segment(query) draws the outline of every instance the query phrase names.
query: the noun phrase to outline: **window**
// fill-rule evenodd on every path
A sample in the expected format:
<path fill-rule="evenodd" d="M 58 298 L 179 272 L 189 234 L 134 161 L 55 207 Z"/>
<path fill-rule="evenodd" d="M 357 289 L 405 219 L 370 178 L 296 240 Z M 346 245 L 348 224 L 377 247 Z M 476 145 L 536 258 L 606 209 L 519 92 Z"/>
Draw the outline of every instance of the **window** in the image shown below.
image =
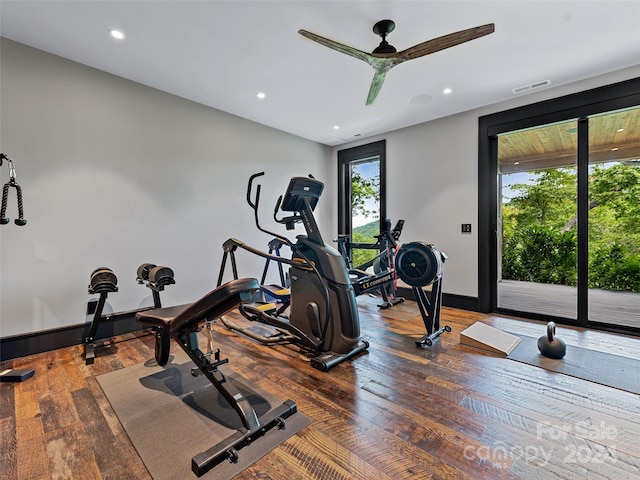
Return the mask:
<path fill-rule="evenodd" d="M 348 247 L 345 252 L 351 260 L 354 267 L 364 264 L 378 253 L 375 249 L 376 240 L 375 235 L 379 235 L 385 226 L 386 211 L 385 204 L 385 140 L 339 151 L 338 156 L 338 188 L 339 200 L 338 231 L 343 240 L 346 239 Z"/>

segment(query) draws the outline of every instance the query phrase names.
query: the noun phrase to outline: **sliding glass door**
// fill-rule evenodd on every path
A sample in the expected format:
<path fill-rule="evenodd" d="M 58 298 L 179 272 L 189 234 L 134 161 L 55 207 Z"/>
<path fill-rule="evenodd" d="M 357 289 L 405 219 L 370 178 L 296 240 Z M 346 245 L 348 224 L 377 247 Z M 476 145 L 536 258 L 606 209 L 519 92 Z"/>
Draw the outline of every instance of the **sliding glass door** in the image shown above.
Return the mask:
<path fill-rule="evenodd" d="M 482 117 L 479 124 L 478 257 L 478 310 L 485 312 L 501 312 L 583 326 L 640 334 L 640 78 Z"/>
<path fill-rule="evenodd" d="M 588 316 L 590 321 L 621 326 L 640 327 L 640 108 L 636 107 L 593 116 L 589 118 L 589 197 L 588 220 Z"/>
<path fill-rule="evenodd" d="M 498 204 L 498 307 L 503 309 L 577 319 L 577 236 L 576 232 L 577 214 L 577 121 L 572 120 L 498 135 L 498 176 L 500 200 Z"/>
<path fill-rule="evenodd" d="M 496 309 L 531 314 L 543 318 L 564 319 L 584 326 L 599 325 L 636 329 L 640 328 L 640 107 L 636 106 L 563 121 L 499 133 L 495 140 L 497 165 L 496 240 Z"/>

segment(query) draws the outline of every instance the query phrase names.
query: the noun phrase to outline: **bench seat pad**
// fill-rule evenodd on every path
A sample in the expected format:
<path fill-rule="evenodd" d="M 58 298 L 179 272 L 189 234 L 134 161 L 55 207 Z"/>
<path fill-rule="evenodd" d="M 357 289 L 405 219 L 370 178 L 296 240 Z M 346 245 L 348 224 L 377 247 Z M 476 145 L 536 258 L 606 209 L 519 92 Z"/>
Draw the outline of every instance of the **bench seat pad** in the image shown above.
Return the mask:
<path fill-rule="evenodd" d="M 153 326 L 162 327 L 168 327 L 174 319 L 177 316 L 192 304 L 182 304 L 184 305 L 179 305 L 159 308 L 137 313 L 136 318 L 137 322 Z"/>
<path fill-rule="evenodd" d="M 191 304 L 158 308 L 136 313 L 136 322 L 169 329 L 173 333 L 185 329 L 195 328 L 202 322 L 209 319 L 216 319 L 238 306 L 243 300 L 243 294 L 259 289 L 259 282 L 253 278 L 243 278 L 230 281 L 211 291 L 195 302 Z"/>

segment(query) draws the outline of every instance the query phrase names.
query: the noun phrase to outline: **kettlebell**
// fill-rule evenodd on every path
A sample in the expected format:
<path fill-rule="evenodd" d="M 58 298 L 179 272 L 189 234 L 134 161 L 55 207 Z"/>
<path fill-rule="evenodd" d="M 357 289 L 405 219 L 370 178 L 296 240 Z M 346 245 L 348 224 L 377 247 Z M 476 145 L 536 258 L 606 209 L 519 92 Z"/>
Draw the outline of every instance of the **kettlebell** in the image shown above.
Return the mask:
<path fill-rule="evenodd" d="M 549 358 L 556 359 L 560 359 L 564 357 L 566 352 L 566 345 L 563 340 L 555 336 L 556 332 L 556 326 L 554 322 L 549 322 L 547 325 L 547 333 L 538 339 L 538 348 L 541 354 Z"/>

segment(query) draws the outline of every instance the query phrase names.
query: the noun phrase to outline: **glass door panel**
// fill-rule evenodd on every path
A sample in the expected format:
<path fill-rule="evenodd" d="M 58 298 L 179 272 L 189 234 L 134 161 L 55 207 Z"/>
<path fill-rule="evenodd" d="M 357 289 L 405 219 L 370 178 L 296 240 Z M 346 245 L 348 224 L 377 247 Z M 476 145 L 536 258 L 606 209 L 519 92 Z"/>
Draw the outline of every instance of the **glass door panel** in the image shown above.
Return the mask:
<path fill-rule="evenodd" d="M 498 265 L 497 306 L 502 309 L 573 319 L 577 317 L 577 122 L 573 120 L 498 135 L 498 195 Z"/>
<path fill-rule="evenodd" d="M 588 254 L 588 303 L 589 321 L 640 328 L 640 108 L 636 107 L 589 117 L 589 201 L 588 230 L 589 243 Z"/>
<path fill-rule="evenodd" d="M 351 189 L 351 257 L 352 267 L 357 268 L 367 264 L 379 253 L 375 247 L 377 241 L 376 236 L 380 234 L 380 159 L 378 155 L 373 157 L 351 162 L 350 167 Z"/>

